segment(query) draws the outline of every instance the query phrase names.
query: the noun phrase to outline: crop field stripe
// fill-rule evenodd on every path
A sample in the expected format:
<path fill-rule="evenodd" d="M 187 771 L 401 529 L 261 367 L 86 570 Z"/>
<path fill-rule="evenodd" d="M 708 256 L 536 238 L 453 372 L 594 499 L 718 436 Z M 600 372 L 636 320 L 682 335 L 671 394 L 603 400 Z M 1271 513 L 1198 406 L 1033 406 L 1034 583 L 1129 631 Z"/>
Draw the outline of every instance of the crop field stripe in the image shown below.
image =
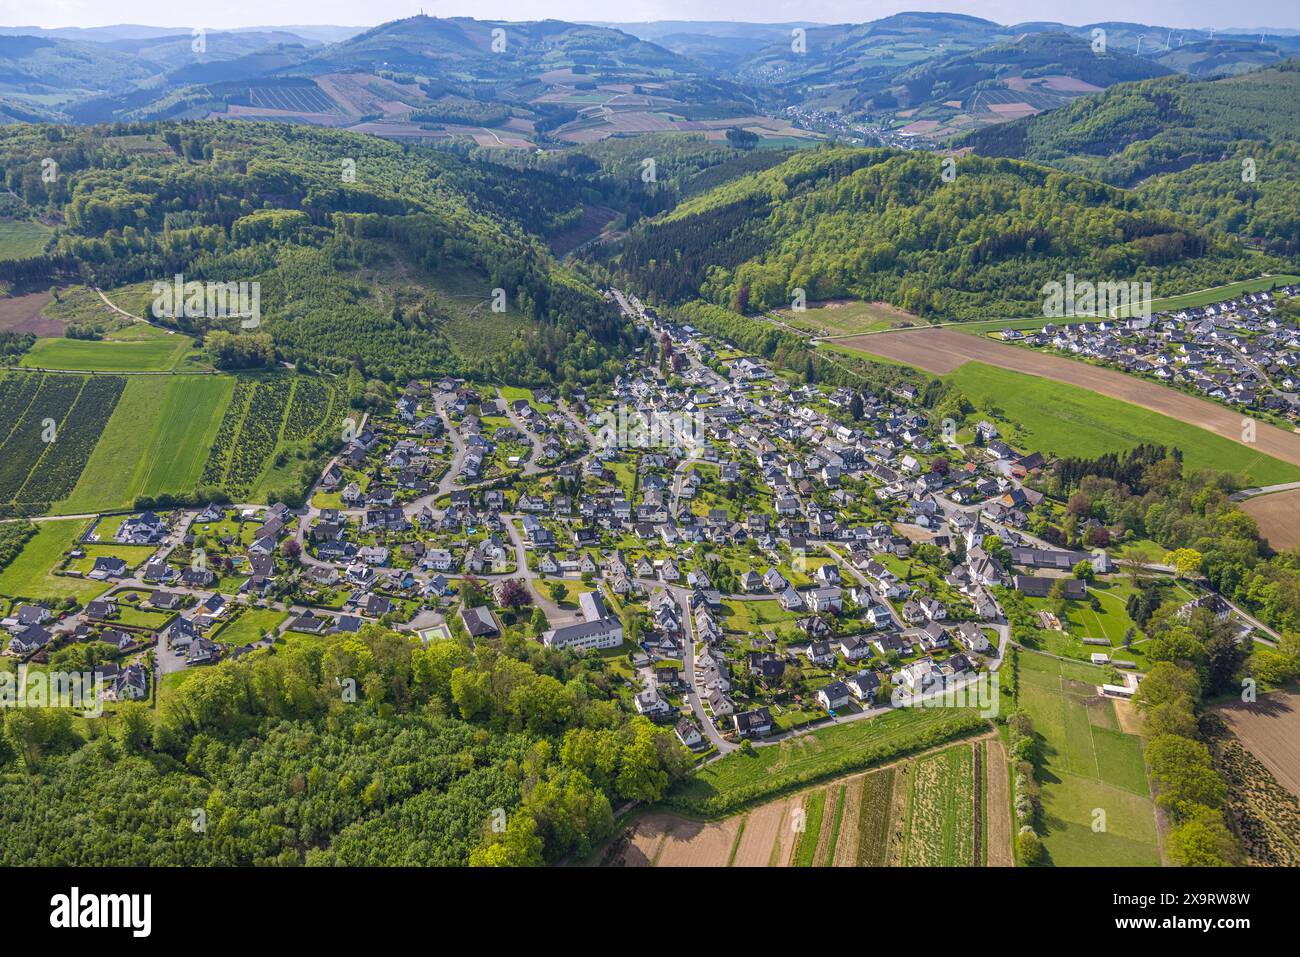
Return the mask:
<path fill-rule="evenodd" d="M 17 502 L 23 501 L 22 490 L 30 483 L 33 476 L 41 467 L 42 463 L 51 452 L 66 424 L 72 415 L 86 388 L 87 379 L 83 378 L 76 396 L 65 412 L 62 418 L 57 421 L 55 428 L 55 442 L 46 442 L 40 454 L 30 468 L 26 477 L 16 493 L 13 500 Z"/>
<path fill-rule="evenodd" d="M 838 790 L 825 859 L 822 863 L 829 865 L 834 861 L 836 849 L 840 834 L 844 814 L 847 795 L 847 785 L 841 785 Z"/>
<path fill-rule="evenodd" d="M 226 464 L 222 474 L 222 485 L 229 481 L 229 475 L 234 459 L 234 452 L 237 447 L 242 436 L 246 421 L 255 396 L 257 386 L 255 382 L 250 381 L 242 407 L 239 411 L 237 423 L 233 433 L 229 451 L 226 457 Z"/>
<path fill-rule="evenodd" d="M 895 769 L 891 767 L 870 773 L 864 777 L 859 811 L 858 840 L 856 862 L 858 866 L 881 866 L 887 862 L 887 853 L 895 777 Z"/>
<path fill-rule="evenodd" d="M 35 373 L 30 375 L 23 375 L 24 380 L 30 378 L 35 384 L 23 407 L 22 412 L 11 417 L 11 423 L 9 428 L 0 444 L 0 451 L 17 429 L 20 423 L 25 417 L 35 400 L 41 384 L 45 378 L 44 374 Z"/>

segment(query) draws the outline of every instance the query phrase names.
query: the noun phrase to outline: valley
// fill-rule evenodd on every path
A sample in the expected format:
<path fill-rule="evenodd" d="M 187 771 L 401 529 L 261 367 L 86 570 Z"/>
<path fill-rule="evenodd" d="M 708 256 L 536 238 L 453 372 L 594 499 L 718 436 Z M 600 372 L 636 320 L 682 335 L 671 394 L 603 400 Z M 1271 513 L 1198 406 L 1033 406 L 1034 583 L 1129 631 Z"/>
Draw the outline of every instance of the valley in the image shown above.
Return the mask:
<path fill-rule="evenodd" d="M 416 15 L 374 24 L 183 29 L 134 25 L 0 27 L 0 843 L 0 866 L 276 869 L 630 867 L 886 868 L 904 893 L 919 873 L 926 905 L 993 906 L 1013 880 L 1059 897 L 1063 868 L 1163 867 L 1171 885 L 1197 868 L 1276 867 L 1300 861 L 1292 736 L 1300 668 L 1300 205 L 1300 33 L 1286 23 L 1240 32 L 1110 20 L 1001 22 L 962 12 L 900 12 L 852 24 L 794 20 L 777 22 L 528 20 Z M 1081 929 L 1125 911 L 1083 889 L 1070 898 Z M 159 915 L 185 912 L 159 891 Z"/>

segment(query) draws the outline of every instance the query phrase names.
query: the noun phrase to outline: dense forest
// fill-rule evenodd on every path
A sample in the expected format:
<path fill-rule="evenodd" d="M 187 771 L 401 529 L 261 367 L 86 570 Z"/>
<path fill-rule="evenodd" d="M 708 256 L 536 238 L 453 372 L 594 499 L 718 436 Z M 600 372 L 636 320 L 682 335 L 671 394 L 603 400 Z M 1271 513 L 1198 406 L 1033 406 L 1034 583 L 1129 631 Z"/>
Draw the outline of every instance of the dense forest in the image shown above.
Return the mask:
<path fill-rule="evenodd" d="M 885 301 L 936 319 L 1034 315 L 1042 310 L 1042 283 L 1069 273 L 1098 280 L 1151 282 L 1157 295 L 1229 281 L 1282 265 L 1279 261 L 1254 253 L 1182 216 L 1105 184 L 1015 160 L 968 157 L 955 162 L 952 176 L 944 177 L 943 157 L 886 150 L 826 148 L 802 152 L 769 170 L 748 175 L 681 204 L 670 213 L 631 232 L 613 269 L 658 301 L 675 302 L 700 297 L 742 313 L 787 305 L 796 287 L 811 301 L 844 296 Z"/>
<path fill-rule="evenodd" d="M 69 712 L 49 709 L 6 709 L 0 747 L 0 826 L 6 835 L 0 863 L 11 866 L 39 859 L 47 865 L 303 864 L 534 865 L 587 851 L 613 831 L 613 808 L 627 800 L 657 800 L 686 770 L 690 759 L 670 732 L 619 710 L 609 674 L 599 659 L 552 652 L 518 635 L 473 648 L 463 636 L 429 645 L 370 624 L 359 633 L 260 651 L 197 672 L 163 698 L 157 717 L 144 703 L 124 703 L 107 726 L 89 721 L 90 739 L 84 742 Z"/>
<path fill-rule="evenodd" d="M 1296 159 L 1300 141 L 1300 61 L 1290 60 L 1276 67 L 1212 81 L 1172 77 L 1120 85 L 1044 114 L 982 129 L 959 142 L 982 154 L 1025 158 L 1116 185 L 1141 186 L 1140 195 L 1161 205 L 1194 215 L 1201 221 L 1260 241 L 1277 251 L 1293 255 L 1298 247 L 1294 200 L 1300 181 Z"/>
<path fill-rule="evenodd" d="M 594 376 L 625 351 L 628 335 L 612 307 L 578 276 L 557 265 L 534 235 L 564 228 L 582 213 L 576 192 L 565 179 L 466 161 L 450 153 L 402 146 L 377 138 L 331 130 L 263 124 L 179 123 L 73 129 L 53 126 L 7 127 L 0 135 L 0 166 L 6 183 L 30 207 L 63 224 L 43 257 L 0 264 L 0 278 L 36 287 L 72 276 L 102 287 L 168 280 L 176 274 L 203 282 L 261 282 L 263 326 L 282 358 L 342 372 L 353 365 L 382 378 L 509 367 L 520 381 L 559 381 Z M 457 349 L 446 327 L 486 315 L 511 333 L 503 350 Z M 202 334 L 215 327 L 238 332 L 227 323 L 183 317 L 172 320 L 186 331 Z"/>

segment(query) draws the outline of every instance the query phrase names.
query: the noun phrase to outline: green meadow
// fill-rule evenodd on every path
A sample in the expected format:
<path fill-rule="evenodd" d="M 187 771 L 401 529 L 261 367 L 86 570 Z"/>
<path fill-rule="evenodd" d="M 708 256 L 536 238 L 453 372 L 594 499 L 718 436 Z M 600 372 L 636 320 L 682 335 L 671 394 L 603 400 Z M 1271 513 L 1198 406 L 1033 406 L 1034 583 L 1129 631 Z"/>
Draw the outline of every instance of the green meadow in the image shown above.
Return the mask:
<path fill-rule="evenodd" d="M 138 497 L 192 491 L 197 485 L 234 388 L 235 379 L 226 375 L 130 376 L 125 389 L 71 495 L 55 507 L 58 512 L 70 514 L 130 506 Z"/>
<path fill-rule="evenodd" d="M 26 367 L 54 370 L 75 370 L 105 372 L 123 372 L 170 371 L 179 365 L 193 345 L 193 339 L 183 335 L 170 335 L 142 325 L 139 330 L 131 328 L 115 338 L 99 340 L 86 340 L 62 338 L 40 338 L 23 357 L 20 364 Z"/>
<path fill-rule="evenodd" d="M 1128 450 L 1142 443 L 1157 443 L 1180 448 L 1188 468 L 1228 471 L 1243 475 L 1249 484 L 1265 485 L 1300 480 L 1300 468 L 1251 450 L 1244 445 L 1164 415 L 1072 385 L 970 361 L 942 378 L 960 389 L 978 409 L 1013 426 L 1007 441 L 1014 447 L 1060 455 L 1095 457 L 1107 452 Z"/>
<path fill-rule="evenodd" d="M 71 548 L 89 523 L 83 519 L 65 519 L 38 523 L 38 533 L 27 543 L 17 558 L 0 573 L 0 594 L 31 599 L 59 599 L 70 597 L 82 602 L 95 598 L 110 587 L 108 583 L 55 575 L 51 572 L 61 561 L 63 553 Z"/>
<path fill-rule="evenodd" d="M 0 221 L 0 260 L 23 259 L 40 255 L 53 232 L 51 228 L 35 221 L 11 220 Z"/>

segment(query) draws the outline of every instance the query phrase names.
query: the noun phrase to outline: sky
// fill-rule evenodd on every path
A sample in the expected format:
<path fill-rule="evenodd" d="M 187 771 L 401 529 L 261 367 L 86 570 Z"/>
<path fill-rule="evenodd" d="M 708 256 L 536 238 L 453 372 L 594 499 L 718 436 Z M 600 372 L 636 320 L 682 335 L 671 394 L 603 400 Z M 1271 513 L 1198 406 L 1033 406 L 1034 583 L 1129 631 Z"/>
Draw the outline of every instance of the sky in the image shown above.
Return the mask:
<path fill-rule="evenodd" d="M 480 19 L 517 20 L 555 19 L 630 22 L 649 20 L 741 20 L 753 22 L 863 22 L 907 10 L 947 11 L 980 16 L 1003 24 L 1040 19 L 1078 24 L 1111 20 L 1125 20 L 1183 28 L 1266 27 L 1300 28 L 1300 4 L 1293 0 L 1256 0 L 1244 5 L 1212 0 L 1057 0 L 905 0 L 874 2 L 843 0 L 606 0 L 452 0 L 443 3 L 397 0 L 204 0 L 0 0 L 0 24 L 14 26 L 98 26 L 127 23 L 175 27 L 233 28 L 245 26 L 331 24 L 363 27 L 424 12 L 435 16 L 470 16 Z"/>

